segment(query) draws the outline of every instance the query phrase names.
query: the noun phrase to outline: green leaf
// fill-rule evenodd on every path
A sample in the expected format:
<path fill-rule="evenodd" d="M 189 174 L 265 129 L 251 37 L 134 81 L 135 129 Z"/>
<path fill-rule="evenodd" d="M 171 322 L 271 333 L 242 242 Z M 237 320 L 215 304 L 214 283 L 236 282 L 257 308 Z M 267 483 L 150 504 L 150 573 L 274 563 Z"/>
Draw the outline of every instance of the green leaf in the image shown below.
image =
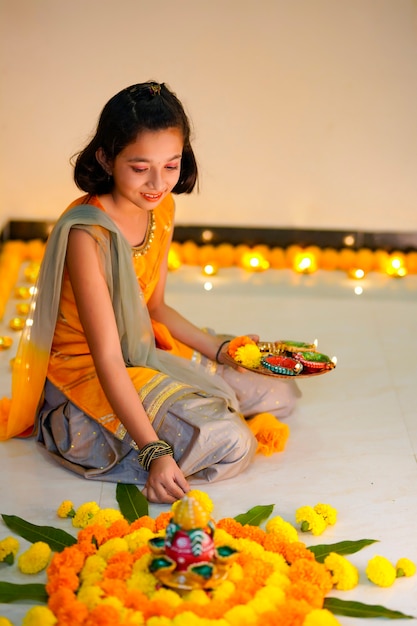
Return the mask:
<path fill-rule="evenodd" d="M 259 505 L 252 508 L 245 513 L 239 515 L 234 518 L 235 520 L 243 525 L 249 525 L 258 526 L 266 519 L 270 516 L 273 510 L 275 505 Z"/>
<path fill-rule="evenodd" d="M 60 552 L 66 547 L 68 547 L 76 543 L 77 539 L 63 530 L 48 526 L 40 526 L 32 524 L 19 517 L 2 514 L 2 517 L 6 525 L 17 534 L 32 543 L 42 541 L 48 544 L 53 551 Z"/>
<path fill-rule="evenodd" d="M 336 615 L 340 615 L 358 618 L 379 618 L 377 617 L 392 619 L 414 619 L 414 616 L 407 615 L 399 611 L 391 610 L 379 605 L 368 605 L 360 602 L 343 600 L 338 598 L 325 598 L 323 608 L 327 609 Z"/>
<path fill-rule="evenodd" d="M 326 557 L 332 552 L 334 552 L 340 555 L 347 555 L 355 553 L 367 546 L 377 542 L 379 540 L 367 539 L 361 539 L 363 540 L 349 541 L 344 541 L 332 544 L 323 545 L 309 546 L 308 549 L 313 552 L 317 561 L 323 563 Z"/>
<path fill-rule="evenodd" d="M 118 483 L 116 489 L 116 498 L 121 512 L 127 521 L 130 523 L 143 516 L 148 515 L 149 511 L 148 501 L 145 497 L 135 485 Z"/>
<path fill-rule="evenodd" d="M 44 584 L 17 584 L 0 581 L 0 603 L 7 603 L 24 600 L 37 601 L 44 603 L 46 603 L 48 598 Z"/>

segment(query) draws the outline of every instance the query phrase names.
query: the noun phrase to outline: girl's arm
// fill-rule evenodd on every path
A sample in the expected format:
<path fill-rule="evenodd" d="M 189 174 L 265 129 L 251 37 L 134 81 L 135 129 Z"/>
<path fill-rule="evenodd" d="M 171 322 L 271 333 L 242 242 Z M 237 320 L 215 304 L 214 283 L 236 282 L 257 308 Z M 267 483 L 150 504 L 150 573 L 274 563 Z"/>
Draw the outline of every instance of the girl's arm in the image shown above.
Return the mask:
<path fill-rule="evenodd" d="M 127 372 L 122 353 L 111 299 L 98 255 L 97 244 L 87 232 L 80 229 L 72 229 L 69 235 L 66 260 L 69 275 L 79 315 L 92 356 L 100 383 L 115 413 L 123 424 L 139 448 L 159 438 L 151 424 L 136 390 Z M 171 502 L 183 496 L 188 490 L 188 483 L 172 457 L 164 456 L 152 462 L 146 487 L 148 498 L 159 502 Z"/>

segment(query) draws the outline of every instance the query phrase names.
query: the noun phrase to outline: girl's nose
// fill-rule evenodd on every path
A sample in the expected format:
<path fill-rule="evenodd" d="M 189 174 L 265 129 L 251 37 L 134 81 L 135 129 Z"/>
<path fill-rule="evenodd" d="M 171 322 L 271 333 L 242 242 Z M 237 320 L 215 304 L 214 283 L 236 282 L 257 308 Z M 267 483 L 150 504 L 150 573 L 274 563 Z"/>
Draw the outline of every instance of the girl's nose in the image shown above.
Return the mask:
<path fill-rule="evenodd" d="M 151 170 L 149 179 L 148 183 L 150 187 L 156 191 L 161 191 L 163 188 L 163 181 L 162 176 L 160 171 L 156 170 Z"/>

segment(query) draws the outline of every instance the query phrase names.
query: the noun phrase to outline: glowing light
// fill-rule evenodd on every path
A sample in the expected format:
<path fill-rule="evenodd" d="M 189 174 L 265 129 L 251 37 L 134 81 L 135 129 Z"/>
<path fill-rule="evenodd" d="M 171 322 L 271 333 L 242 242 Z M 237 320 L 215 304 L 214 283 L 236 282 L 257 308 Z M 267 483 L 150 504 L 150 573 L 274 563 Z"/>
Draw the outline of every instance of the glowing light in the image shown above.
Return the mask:
<path fill-rule="evenodd" d="M 355 237 L 352 235 L 348 235 L 343 238 L 344 245 L 349 246 L 349 247 L 354 245 L 355 243 Z"/>
<path fill-rule="evenodd" d="M 350 268 L 347 273 L 349 278 L 360 280 L 364 278 L 365 276 L 365 272 L 363 269 L 359 268 Z"/>
<path fill-rule="evenodd" d="M 257 252 L 250 251 L 242 255 L 242 266 L 246 269 L 250 271 L 264 271 L 269 269 L 270 265 L 266 258 L 261 253 Z"/>
<path fill-rule="evenodd" d="M 168 270 L 170 271 L 174 271 L 180 268 L 182 263 L 181 264 L 181 259 L 177 251 L 172 247 L 171 247 L 168 254 Z"/>
<path fill-rule="evenodd" d="M 208 241 L 212 241 L 214 235 L 213 231 L 209 230 L 204 230 L 202 233 L 201 237 L 203 241 L 208 242 Z"/>
<path fill-rule="evenodd" d="M 337 357 L 335 356 L 334 355 L 331 359 L 331 360 L 334 364 L 336 367 L 337 361 Z"/>
<path fill-rule="evenodd" d="M 213 285 L 210 281 L 206 281 L 204 284 L 204 289 L 207 291 L 211 291 L 213 289 Z"/>
<path fill-rule="evenodd" d="M 363 292 L 363 288 L 360 286 L 356 286 L 354 289 L 354 293 L 357 295 L 361 295 Z"/>
<path fill-rule="evenodd" d="M 9 327 L 13 330 L 14 330 L 18 331 L 23 329 L 25 325 L 25 319 L 20 317 L 15 317 L 11 319 L 9 323 Z"/>
<path fill-rule="evenodd" d="M 218 270 L 218 269 L 217 265 L 209 263 L 203 267 L 203 271 L 202 269 L 204 275 L 211 276 L 217 274 Z"/>
<path fill-rule="evenodd" d="M 405 259 L 402 254 L 394 253 L 388 257 L 386 264 L 386 273 L 391 276 L 400 278 L 406 276 L 407 272 L 407 269 L 405 265 Z"/>
<path fill-rule="evenodd" d="M 294 261 L 294 270 L 299 273 L 304 273 L 306 274 L 315 272 L 317 269 L 317 261 L 315 255 L 311 253 L 304 252 L 300 252 L 295 256 Z"/>
<path fill-rule="evenodd" d="M 8 349 L 12 346 L 13 342 L 13 340 L 11 337 L 7 336 L 0 336 L 0 351 Z"/>
<path fill-rule="evenodd" d="M 18 314 L 18 315 L 23 316 L 27 315 L 29 313 L 30 307 L 29 303 L 23 302 L 25 303 L 20 303 L 16 304 L 16 310 Z"/>

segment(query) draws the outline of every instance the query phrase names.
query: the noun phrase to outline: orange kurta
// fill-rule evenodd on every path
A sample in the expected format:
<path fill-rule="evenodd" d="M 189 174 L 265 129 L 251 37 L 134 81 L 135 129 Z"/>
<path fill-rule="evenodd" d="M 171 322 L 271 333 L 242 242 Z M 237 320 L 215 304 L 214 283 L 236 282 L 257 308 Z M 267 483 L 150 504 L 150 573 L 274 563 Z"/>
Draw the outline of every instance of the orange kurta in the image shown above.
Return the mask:
<path fill-rule="evenodd" d="M 98 379 L 93 361 L 79 317 L 72 288 L 66 268 L 63 277 L 58 318 L 54 334 L 47 375 L 48 379 L 70 400 L 83 411 L 120 438 L 124 436 L 125 430 L 112 409 L 103 391 Z M 148 234 L 152 237 L 152 243 L 143 254 L 132 255 L 132 261 L 138 281 L 146 302 L 148 302 L 159 280 L 160 270 L 170 239 L 173 226 L 174 204 L 172 196 L 168 196 L 154 211 L 154 225 L 153 232 Z M 151 394 L 163 379 L 167 379 L 166 375 L 149 368 L 141 367 L 129 367 L 127 370 L 142 400 Z M 157 347 L 191 359 L 192 349 L 174 340 L 166 327 L 159 323 L 152 322 Z M 178 397 L 184 389 L 184 384 L 171 380 L 166 386 L 164 397 Z M 73 203 L 69 208 L 83 204 L 90 204 L 104 211 L 103 207 L 96 196 L 84 196 Z M 157 397 L 154 402 L 146 407 L 151 422 L 160 407 L 161 398 Z"/>

